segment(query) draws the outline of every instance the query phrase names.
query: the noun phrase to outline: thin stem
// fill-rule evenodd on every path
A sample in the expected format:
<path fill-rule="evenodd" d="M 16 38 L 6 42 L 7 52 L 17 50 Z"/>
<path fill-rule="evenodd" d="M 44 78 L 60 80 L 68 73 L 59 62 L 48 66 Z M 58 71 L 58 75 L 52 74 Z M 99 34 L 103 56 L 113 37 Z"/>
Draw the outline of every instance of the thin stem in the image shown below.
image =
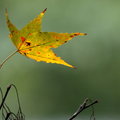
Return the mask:
<path fill-rule="evenodd" d="M 9 59 L 15 54 L 19 51 L 17 50 L 15 51 L 6 58 L 0 65 L 0 70 L 2 67 L 5 63 L 5 62 L 9 61 L 7 60 Z"/>
<path fill-rule="evenodd" d="M 21 111 L 22 113 L 20 102 L 19 96 L 17 88 L 14 84 L 11 84 L 11 86 L 13 86 L 16 92 L 18 103 L 19 109 L 21 114 Z"/>

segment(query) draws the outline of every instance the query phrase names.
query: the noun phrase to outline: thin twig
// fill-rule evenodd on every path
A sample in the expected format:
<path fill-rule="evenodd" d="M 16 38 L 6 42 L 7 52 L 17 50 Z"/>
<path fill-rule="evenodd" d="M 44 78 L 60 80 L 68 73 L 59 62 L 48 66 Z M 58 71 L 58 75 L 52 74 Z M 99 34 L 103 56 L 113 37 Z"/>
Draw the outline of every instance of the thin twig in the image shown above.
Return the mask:
<path fill-rule="evenodd" d="M 5 119 L 6 120 L 8 120 L 11 114 L 12 113 L 8 113 Z"/>
<path fill-rule="evenodd" d="M 13 86 L 16 92 L 18 103 L 19 110 L 18 111 L 18 115 L 22 115 L 23 115 L 20 103 L 20 101 L 17 88 L 15 88 L 17 87 L 13 84 L 10 85 Z M 21 117 L 23 116 L 19 116 Z"/>
<path fill-rule="evenodd" d="M 93 117 L 93 120 L 95 120 L 95 114 L 94 116 L 95 113 L 93 104 L 91 107 L 92 109 L 92 113 L 90 117 L 90 120 L 92 120 Z M 92 103 L 92 101 L 93 100 L 89 99 L 90 103 Z"/>
<path fill-rule="evenodd" d="M 69 119 L 69 120 L 73 120 L 76 116 L 77 118 L 77 115 L 81 113 L 81 112 L 89 107 L 94 105 L 95 104 L 99 102 L 96 100 L 90 104 L 87 105 L 87 102 L 90 100 L 88 98 L 84 100 L 83 104 L 80 105 L 78 109 Z"/>
<path fill-rule="evenodd" d="M 0 65 L 0 69 L 1 69 L 5 62 L 9 61 L 7 60 L 9 59 L 15 54 L 19 51 L 17 50 L 15 51 L 6 58 Z"/>
<path fill-rule="evenodd" d="M 4 103 L 9 91 L 11 87 L 11 84 L 7 89 L 7 90 L 2 100 L 2 103 L 0 105 L 0 111 Z"/>

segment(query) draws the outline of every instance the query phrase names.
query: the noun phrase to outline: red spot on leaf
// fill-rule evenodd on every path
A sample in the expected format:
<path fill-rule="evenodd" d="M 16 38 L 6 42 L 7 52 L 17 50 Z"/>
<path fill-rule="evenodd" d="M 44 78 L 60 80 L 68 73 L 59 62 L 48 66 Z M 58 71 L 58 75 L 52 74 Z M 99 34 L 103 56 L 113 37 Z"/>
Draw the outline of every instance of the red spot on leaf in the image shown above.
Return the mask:
<path fill-rule="evenodd" d="M 37 52 L 37 54 L 40 54 L 40 52 Z"/>
<path fill-rule="evenodd" d="M 59 36 L 54 35 L 52 36 L 56 39 L 61 39 Z"/>
<path fill-rule="evenodd" d="M 74 35 L 69 36 L 72 37 L 74 37 Z"/>
<path fill-rule="evenodd" d="M 29 36 L 33 34 L 31 33 L 29 33 Z"/>
<path fill-rule="evenodd" d="M 80 33 L 75 33 L 74 36 L 76 36 L 80 35 Z"/>
<path fill-rule="evenodd" d="M 25 38 L 23 37 L 19 38 L 22 40 L 23 43 L 25 40 Z"/>
<path fill-rule="evenodd" d="M 55 46 L 51 45 L 49 46 L 53 48 Z"/>
<path fill-rule="evenodd" d="M 56 39 L 62 39 L 58 36 L 56 36 Z"/>

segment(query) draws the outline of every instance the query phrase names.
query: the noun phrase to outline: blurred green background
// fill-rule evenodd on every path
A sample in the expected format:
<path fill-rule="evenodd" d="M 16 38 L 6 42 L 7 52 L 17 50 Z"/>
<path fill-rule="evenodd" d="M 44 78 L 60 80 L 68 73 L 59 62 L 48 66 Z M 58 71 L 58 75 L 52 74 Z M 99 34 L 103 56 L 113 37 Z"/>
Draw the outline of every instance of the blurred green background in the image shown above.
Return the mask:
<path fill-rule="evenodd" d="M 48 118 L 48 120 L 55 118 L 58 120 L 57 116 L 66 119 L 76 110 L 80 103 L 82 103 L 85 98 L 98 99 L 100 104 L 95 105 L 95 109 L 96 117 L 100 120 L 111 118 L 108 120 L 119 120 L 120 108 L 120 31 L 120 0 L 0 0 L 0 63 L 10 54 L 16 49 L 10 40 L 8 36 L 9 32 L 6 24 L 5 15 L 5 8 L 8 8 L 9 16 L 12 22 L 20 29 L 36 16 L 43 10 L 48 7 L 48 9 L 43 19 L 43 23 L 42 25 L 43 31 L 60 32 L 83 32 L 88 33 L 88 36 L 78 37 L 56 49 L 53 50 L 66 61 L 71 64 L 76 66 L 78 69 L 72 69 L 65 66 L 54 64 L 49 64 L 41 62 L 37 62 L 33 60 L 27 58 L 19 54 L 17 54 L 8 61 L 3 67 L 0 71 L 0 85 L 5 92 L 7 86 L 12 83 L 15 84 L 19 91 L 20 98 L 22 107 L 27 119 Z M 11 92 L 7 100 L 7 101 L 13 110 L 16 110 L 17 108 L 16 100 L 14 90 L 11 90 Z M 82 114 L 83 118 L 86 115 L 89 120 L 90 109 Z"/>

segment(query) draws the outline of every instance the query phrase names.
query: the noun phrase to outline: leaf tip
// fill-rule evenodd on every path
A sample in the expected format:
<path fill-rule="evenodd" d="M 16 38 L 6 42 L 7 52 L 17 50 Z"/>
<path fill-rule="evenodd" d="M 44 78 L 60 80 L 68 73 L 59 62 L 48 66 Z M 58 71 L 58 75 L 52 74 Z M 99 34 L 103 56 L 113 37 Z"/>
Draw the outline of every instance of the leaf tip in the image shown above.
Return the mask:
<path fill-rule="evenodd" d="M 78 67 L 72 66 L 72 68 L 77 69 L 77 68 Z"/>
<path fill-rule="evenodd" d="M 47 10 L 47 8 L 45 9 L 41 12 L 41 16 L 43 16 Z"/>
<path fill-rule="evenodd" d="M 5 16 L 8 16 L 8 11 L 6 7 L 5 10 Z"/>
<path fill-rule="evenodd" d="M 45 8 L 42 13 L 44 14 L 47 10 L 47 8 Z"/>
<path fill-rule="evenodd" d="M 72 65 L 67 66 L 74 69 L 76 69 L 78 68 Z"/>
<path fill-rule="evenodd" d="M 86 33 L 79 33 L 80 36 L 84 36 L 88 34 Z"/>

